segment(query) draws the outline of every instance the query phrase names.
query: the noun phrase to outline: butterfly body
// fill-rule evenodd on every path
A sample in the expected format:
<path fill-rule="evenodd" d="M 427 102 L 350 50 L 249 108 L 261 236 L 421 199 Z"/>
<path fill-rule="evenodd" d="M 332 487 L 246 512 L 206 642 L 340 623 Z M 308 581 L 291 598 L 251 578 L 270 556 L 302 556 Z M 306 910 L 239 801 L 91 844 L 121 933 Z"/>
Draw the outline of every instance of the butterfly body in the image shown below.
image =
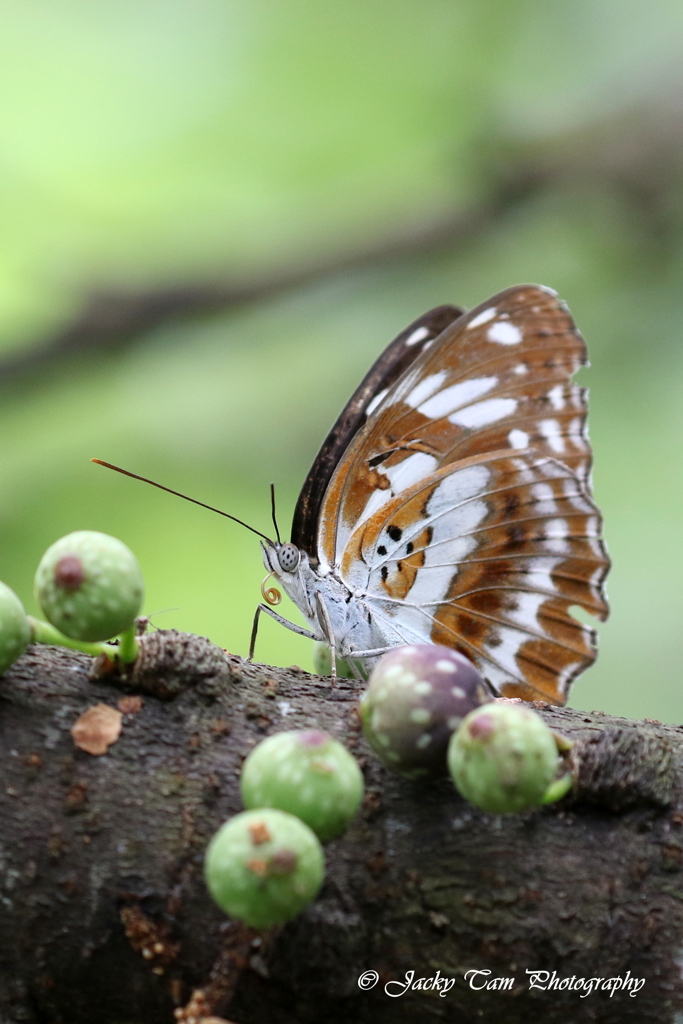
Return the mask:
<path fill-rule="evenodd" d="M 601 539 L 601 519 L 590 495 L 590 450 L 585 432 L 586 392 L 569 379 L 586 361 L 584 344 L 566 308 L 550 290 L 536 285 L 508 289 L 467 314 L 455 307 L 439 307 L 411 325 L 384 352 L 347 405 L 318 454 L 302 490 L 295 513 L 291 543 L 265 546 L 265 563 L 303 613 L 310 628 L 298 631 L 328 643 L 337 657 L 357 657 L 368 669 L 386 649 L 409 643 L 441 643 L 460 651 L 475 662 L 494 693 L 563 703 L 572 679 L 595 659 L 595 633 L 572 616 L 571 607 L 579 604 L 601 619 L 608 614 L 602 585 L 610 563 Z M 290 626 L 266 606 L 260 608 Z"/>
<path fill-rule="evenodd" d="M 264 562 L 270 573 L 275 576 L 289 597 L 300 609 L 309 626 L 311 639 L 327 642 L 335 651 L 337 657 L 344 658 L 351 657 L 356 653 L 380 648 L 384 649 L 401 644 L 403 640 L 397 636 L 394 643 L 389 643 L 378 629 L 362 593 L 353 591 L 337 574 L 331 571 L 321 572 L 311 566 L 307 553 L 302 551 L 295 571 L 284 571 L 278 560 L 278 550 L 282 545 L 264 546 Z"/>

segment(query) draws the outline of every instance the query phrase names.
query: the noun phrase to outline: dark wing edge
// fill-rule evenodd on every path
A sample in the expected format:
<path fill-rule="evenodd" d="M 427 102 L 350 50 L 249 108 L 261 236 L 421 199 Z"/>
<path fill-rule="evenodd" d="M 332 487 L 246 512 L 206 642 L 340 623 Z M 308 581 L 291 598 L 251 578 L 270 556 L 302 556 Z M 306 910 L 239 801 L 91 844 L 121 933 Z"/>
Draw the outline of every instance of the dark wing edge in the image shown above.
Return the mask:
<path fill-rule="evenodd" d="M 291 536 L 291 542 L 306 552 L 313 561 L 317 561 L 318 518 L 327 486 L 338 463 L 351 440 L 367 421 L 370 404 L 394 384 L 430 343 L 465 312 L 462 308 L 444 304 L 429 311 L 414 321 L 393 340 L 374 363 L 344 408 L 322 445 L 303 484 L 294 513 Z"/>

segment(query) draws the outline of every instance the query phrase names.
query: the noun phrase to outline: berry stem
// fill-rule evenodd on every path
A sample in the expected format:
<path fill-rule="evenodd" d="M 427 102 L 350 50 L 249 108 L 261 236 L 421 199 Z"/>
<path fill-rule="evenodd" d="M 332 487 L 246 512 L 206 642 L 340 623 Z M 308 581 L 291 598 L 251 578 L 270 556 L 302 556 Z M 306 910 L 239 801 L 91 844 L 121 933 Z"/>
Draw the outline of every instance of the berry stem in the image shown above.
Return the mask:
<path fill-rule="evenodd" d="M 58 645 L 81 652 L 94 657 L 104 653 L 110 660 L 114 660 L 117 654 L 117 648 L 102 642 L 89 642 L 76 640 L 66 636 L 49 623 L 27 616 L 32 634 L 32 641 L 36 643 Z"/>
<path fill-rule="evenodd" d="M 137 659 L 139 652 L 139 645 L 136 633 L 136 627 L 134 621 L 129 628 L 122 632 L 119 636 L 119 642 L 116 651 L 119 660 L 125 664 L 131 664 Z"/>
<path fill-rule="evenodd" d="M 551 783 L 544 795 L 541 802 L 544 805 L 556 802 L 565 796 L 571 790 L 573 782 L 573 777 L 571 773 L 565 775 Z"/>

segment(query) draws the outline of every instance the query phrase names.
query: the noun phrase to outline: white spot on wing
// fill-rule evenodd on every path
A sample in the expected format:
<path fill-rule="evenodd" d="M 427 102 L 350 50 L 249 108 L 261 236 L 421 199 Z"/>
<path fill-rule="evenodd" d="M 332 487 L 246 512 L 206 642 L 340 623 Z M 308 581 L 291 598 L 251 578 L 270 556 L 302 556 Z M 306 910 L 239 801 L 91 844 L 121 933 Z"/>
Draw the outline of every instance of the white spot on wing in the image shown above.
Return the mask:
<path fill-rule="evenodd" d="M 437 467 L 438 461 L 435 457 L 425 453 L 419 452 L 411 455 L 394 466 L 379 465 L 376 470 L 388 478 L 391 486 L 383 490 L 379 488 L 373 491 L 356 525 L 363 523 L 398 493 L 432 473 Z M 342 541 L 345 542 L 346 534 Z M 341 539 L 341 529 L 339 535 Z"/>
<path fill-rule="evenodd" d="M 415 532 L 422 530 L 427 523 L 432 527 L 432 541 L 425 549 L 425 562 L 418 570 L 413 584 L 406 598 L 406 603 L 393 607 L 383 604 L 385 615 L 400 616 L 401 630 L 424 632 L 427 620 L 421 608 L 433 609 L 444 600 L 458 571 L 458 564 L 466 559 L 476 548 L 479 542 L 472 532 L 477 530 L 488 514 L 488 507 L 485 501 L 477 498 L 487 487 L 491 473 L 485 465 L 475 465 L 449 474 L 436 487 L 427 504 L 424 518 L 415 524 Z M 407 540 L 405 532 L 401 543 Z"/>
<path fill-rule="evenodd" d="M 544 548 L 557 554 L 571 554 L 571 543 L 569 539 L 569 525 L 565 519 L 558 518 L 547 521 L 544 530 L 545 541 Z"/>
<path fill-rule="evenodd" d="M 538 426 L 540 432 L 552 450 L 560 455 L 565 452 L 565 444 L 558 421 L 551 419 L 546 419 L 539 422 Z"/>
<path fill-rule="evenodd" d="M 574 447 L 582 451 L 587 449 L 587 430 L 585 421 L 581 418 L 574 418 L 569 425 L 568 433 L 573 443 Z"/>
<path fill-rule="evenodd" d="M 499 321 L 491 325 L 487 333 L 488 340 L 494 342 L 505 345 L 510 345 L 517 344 L 523 340 L 523 333 L 521 329 L 512 323 L 504 321 Z"/>
<path fill-rule="evenodd" d="M 483 377 L 465 381 L 452 385 L 437 393 L 418 406 L 417 411 L 430 418 L 439 418 L 447 415 L 490 391 L 497 383 L 497 377 Z"/>
<path fill-rule="evenodd" d="M 547 396 L 552 406 L 556 411 L 560 411 L 565 407 L 564 388 L 562 384 L 558 384 L 549 391 Z"/>
<path fill-rule="evenodd" d="M 429 376 L 418 382 L 412 389 L 404 399 L 405 403 L 412 408 L 416 408 L 437 392 L 447 377 L 447 371 L 443 370 Z"/>
<path fill-rule="evenodd" d="M 517 407 L 517 401 L 511 398 L 492 398 L 464 408 L 448 417 L 449 421 L 455 424 L 468 428 L 476 428 L 496 422 L 515 411 Z"/>
<path fill-rule="evenodd" d="M 497 639 L 502 641 L 495 646 L 490 647 L 486 645 L 487 654 L 501 666 L 487 666 L 486 674 L 499 693 L 502 684 L 509 681 L 510 677 L 519 678 L 522 674 L 516 659 L 522 645 L 529 639 L 528 634 L 522 632 L 516 628 L 500 625 L 496 631 Z"/>
<path fill-rule="evenodd" d="M 483 464 L 468 467 L 454 472 L 446 476 L 436 488 L 428 504 L 428 512 L 430 517 L 441 513 L 484 492 L 490 479 L 490 470 Z"/>
<path fill-rule="evenodd" d="M 374 397 L 368 404 L 366 411 L 366 415 L 369 416 L 375 409 L 381 403 L 388 392 L 388 389 L 384 389 L 376 395 Z"/>
<path fill-rule="evenodd" d="M 598 590 L 604 578 L 605 570 L 604 564 L 595 569 L 592 573 L 590 579 L 590 586 Z"/>
<path fill-rule="evenodd" d="M 522 376 L 520 375 L 525 375 L 528 371 L 528 366 L 524 363 L 518 363 L 515 367 L 513 372 L 517 375 Z"/>
<path fill-rule="evenodd" d="M 479 314 L 467 325 L 467 329 L 470 329 L 478 327 L 490 321 L 496 316 L 497 310 L 495 307 L 491 307 L 486 309 Z"/>
<path fill-rule="evenodd" d="M 528 592 L 518 592 L 515 596 L 517 608 L 508 612 L 508 617 L 517 624 L 534 632 L 546 633 L 541 626 L 538 618 L 538 614 L 541 607 L 548 599 L 548 595 Z"/>
<path fill-rule="evenodd" d="M 521 483 L 527 483 L 533 481 L 536 477 L 533 469 L 522 459 L 515 459 L 513 462 L 514 467 L 517 471 L 518 478 Z"/>
<path fill-rule="evenodd" d="M 405 346 L 412 346 L 428 336 L 430 332 L 428 328 L 424 326 L 421 326 L 411 333 L 405 341 Z"/>
<path fill-rule="evenodd" d="M 578 511 L 590 512 L 594 510 L 587 501 L 585 493 L 582 489 L 581 484 L 573 475 L 565 478 L 562 482 L 562 488 L 564 496 L 571 500 Z"/>
<path fill-rule="evenodd" d="M 583 661 L 577 661 L 567 665 L 557 673 L 558 691 L 563 694 L 568 683 L 581 669 L 583 665 Z"/>
<path fill-rule="evenodd" d="M 508 433 L 508 441 L 513 448 L 522 449 L 528 448 L 529 442 L 529 434 L 522 430 L 515 428 Z"/>
<path fill-rule="evenodd" d="M 539 515 L 552 514 L 557 512 L 557 505 L 554 492 L 550 484 L 539 482 L 531 485 L 531 491 L 536 503 L 534 510 L 534 514 Z"/>
<path fill-rule="evenodd" d="M 547 591 L 551 593 L 556 593 L 557 589 L 551 575 L 555 568 L 564 559 L 560 558 L 536 558 L 531 565 L 526 571 L 529 576 L 529 581 L 534 588 Z"/>
<path fill-rule="evenodd" d="M 391 485 L 391 490 L 396 494 L 421 480 L 433 472 L 437 467 L 438 461 L 436 457 L 422 452 L 417 452 L 393 466 L 379 466 L 377 470 L 389 478 Z"/>

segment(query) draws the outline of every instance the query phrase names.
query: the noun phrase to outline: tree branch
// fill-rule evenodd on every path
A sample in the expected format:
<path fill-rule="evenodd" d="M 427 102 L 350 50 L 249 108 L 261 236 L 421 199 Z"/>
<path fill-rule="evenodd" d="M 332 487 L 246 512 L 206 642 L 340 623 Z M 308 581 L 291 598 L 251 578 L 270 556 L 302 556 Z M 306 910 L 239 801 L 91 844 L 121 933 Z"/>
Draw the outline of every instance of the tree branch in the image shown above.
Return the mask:
<path fill-rule="evenodd" d="M 506 1024 L 671 1021 L 682 996 L 677 956 L 682 943 L 683 812 L 681 808 L 681 729 L 544 706 L 540 710 L 549 725 L 574 739 L 579 777 L 575 796 L 543 810 L 502 817 L 484 814 L 461 800 L 448 780 L 422 786 L 385 773 L 364 744 L 356 711 L 359 683 L 248 664 L 198 638 L 163 630 L 145 637 L 145 659 L 130 679 L 90 678 L 88 658 L 56 648 L 31 648 L 0 680 L 2 853 L 0 936 L 0 1021 L 4 1024 L 143 1024 L 171 1024 L 185 1003 L 244 1024 L 316 1021 L 406 1024 L 415 1020 L 502 1021 Z M 353 750 L 365 770 L 367 790 L 363 811 L 346 835 L 326 846 L 327 878 L 320 896 L 307 911 L 277 933 L 261 937 L 230 924 L 208 898 L 201 871 L 207 841 L 226 818 L 240 811 L 239 776 L 242 759 L 262 737 L 272 732 L 314 725 L 326 729 Z M 121 735 L 103 757 L 76 748 L 69 729 L 86 708 L 101 702 L 120 708 L 124 715 Z M 557 971 L 557 978 L 634 977 L 645 981 L 638 994 L 531 989 L 527 970 Z M 392 999 L 384 985 L 438 976 L 454 981 L 447 994 L 417 989 Z M 491 971 L 474 979 L 514 978 L 504 991 L 471 988 L 467 971 Z M 377 971 L 378 984 L 364 992 L 357 981 L 367 971 Z"/>

